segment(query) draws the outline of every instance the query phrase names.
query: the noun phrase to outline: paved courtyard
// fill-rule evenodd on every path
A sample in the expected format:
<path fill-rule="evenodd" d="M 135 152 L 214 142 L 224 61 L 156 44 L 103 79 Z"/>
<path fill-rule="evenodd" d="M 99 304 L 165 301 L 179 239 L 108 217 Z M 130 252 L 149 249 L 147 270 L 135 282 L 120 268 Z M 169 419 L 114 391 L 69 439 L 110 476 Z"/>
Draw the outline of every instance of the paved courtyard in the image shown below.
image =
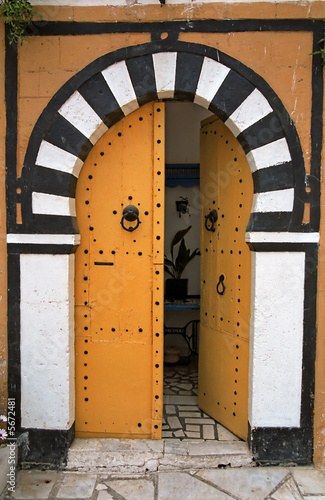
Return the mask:
<path fill-rule="evenodd" d="M 164 407 L 162 433 L 162 439 L 177 438 L 181 440 L 188 439 L 194 439 L 230 441 L 238 441 L 238 438 L 199 409 L 198 404 L 198 380 L 197 357 L 194 356 L 189 365 L 166 365 L 164 368 Z"/>
<path fill-rule="evenodd" d="M 143 474 L 123 475 L 114 475 L 61 472 L 19 471 L 15 492 L 3 495 L 2 498 L 33 500 L 41 499 L 118 500 L 270 500 L 325 500 L 325 473 L 311 468 L 305 467 L 289 468 L 276 467 L 263 468 L 250 468 L 218 469 L 193 470 L 185 472 L 175 471 L 169 471 Z"/>

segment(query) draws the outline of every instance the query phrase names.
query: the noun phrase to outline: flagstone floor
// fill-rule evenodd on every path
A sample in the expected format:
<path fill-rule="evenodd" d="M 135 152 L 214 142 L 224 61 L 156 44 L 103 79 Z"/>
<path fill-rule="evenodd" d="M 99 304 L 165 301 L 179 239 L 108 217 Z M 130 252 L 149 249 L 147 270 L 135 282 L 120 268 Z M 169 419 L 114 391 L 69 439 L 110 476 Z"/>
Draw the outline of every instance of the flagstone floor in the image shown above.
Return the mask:
<path fill-rule="evenodd" d="M 199 409 L 198 404 L 198 358 L 194 356 L 188 365 L 165 365 L 164 370 L 164 399 L 162 437 L 164 439 L 181 439 L 179 440 L 193 439 L 229 441 L 238 441 L 238 438 Z"/>

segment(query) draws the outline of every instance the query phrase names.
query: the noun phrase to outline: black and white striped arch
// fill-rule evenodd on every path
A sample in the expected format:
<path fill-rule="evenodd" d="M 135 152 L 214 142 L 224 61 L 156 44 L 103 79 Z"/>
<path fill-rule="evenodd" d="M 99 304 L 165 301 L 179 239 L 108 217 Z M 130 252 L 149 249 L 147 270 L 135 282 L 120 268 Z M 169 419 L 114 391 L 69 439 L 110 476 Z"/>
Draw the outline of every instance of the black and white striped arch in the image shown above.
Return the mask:
<path fill-rule="evenodd" d="M 210 110 L 221 118 L 237 138 L 244 150 L 251 168 L 254 184 L 254 198 L 248 231 L 301 231 L 304 189 L 304 162 L 298 137 L 294 125 L 281 102 L 265 81 L 248 68 L 229 56 L 209 47 L 175 41 L 171 47 L 157 42 L 118 51 L 100 58 L 76 75 L 56 94 L 42 114 L 32 133 L 23 169 L 23 222 L 28 232 L 65 234 L 76 232 L 75 191 L 78 175 L 89 152 L 98 139 L 115 123 L 148 101 L 159 99 L 172 99 L 192 101 Z"/>

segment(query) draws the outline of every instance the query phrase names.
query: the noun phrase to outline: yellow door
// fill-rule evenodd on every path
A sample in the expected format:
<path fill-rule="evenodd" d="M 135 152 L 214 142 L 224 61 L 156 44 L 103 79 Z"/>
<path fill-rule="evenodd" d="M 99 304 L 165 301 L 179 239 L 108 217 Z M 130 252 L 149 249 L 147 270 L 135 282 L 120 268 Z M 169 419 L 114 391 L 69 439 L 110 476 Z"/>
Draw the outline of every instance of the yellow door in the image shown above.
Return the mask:
<path fill-rule="evenodd" d="M 76 350 L 76 436 L 83 437 L 161 438 L 163 370 L 163 304 L 164 178 L 164 108 L 162 103 L 149 103 L 131 114 L 112 127 L 94 146 L 83 167 L 78 181 L 76 198 L 77 216 L 81 237 L 81 243 L 76 253 L 75 294 Z M 133 206 L 123 218 L 123 211 L 129 205 Z"/>
<path fill-rule="evenodd" d="M 248 221 L 252 205 L 253 187 L 250 169 L 243 150 L 236 139 L 222 121 L 215 117 L 201 123 L 201 212 L 201 312 L 199 358 L 199 406 L 204 411 L 241 438 L 246 440 L 248 428 L 248 378 L 251 268 L 250 251 L 245 241 L 245 227 Z M 214 216 L 217 212 L 218 218 L 213 227 Z"/>

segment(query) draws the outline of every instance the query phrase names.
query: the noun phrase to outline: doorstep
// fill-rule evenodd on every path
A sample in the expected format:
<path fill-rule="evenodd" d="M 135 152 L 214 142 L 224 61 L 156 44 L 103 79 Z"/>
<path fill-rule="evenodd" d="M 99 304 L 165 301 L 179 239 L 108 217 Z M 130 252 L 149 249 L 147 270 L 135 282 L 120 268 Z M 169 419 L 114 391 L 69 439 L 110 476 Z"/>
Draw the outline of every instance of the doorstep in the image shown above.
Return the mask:
<path fill-rule="evenodd" d="M 227 441 L 179 440 L 175 439 L 155 440 L 102 439 L 86 439 L 76 438 L 69 449 L 66 470 L 86 472 L 102 472 L 123 474 L 161 471 L 201 469 L 210 469 L 232 467 L 254 466 L 255 462 L 246 442 L 240 441 Z"/>

